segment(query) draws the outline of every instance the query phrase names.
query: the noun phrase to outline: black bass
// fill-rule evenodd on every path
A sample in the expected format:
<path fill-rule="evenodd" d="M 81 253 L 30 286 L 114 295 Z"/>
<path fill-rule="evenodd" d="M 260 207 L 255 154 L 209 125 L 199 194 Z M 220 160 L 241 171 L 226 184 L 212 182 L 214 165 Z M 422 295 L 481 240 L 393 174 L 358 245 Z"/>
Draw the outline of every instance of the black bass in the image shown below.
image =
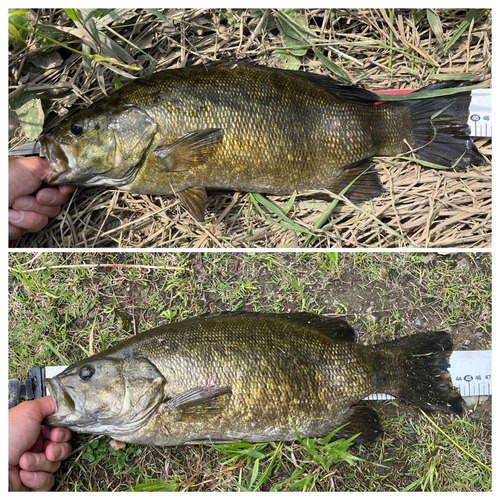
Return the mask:
<path fill-rule="evenodd" d="M 302 437 L 324 437 L 343 424 L 347 424 L 342 435 L 360 434 L 358 441 L 372 441 L 381 434 L 380 421 L 375 411 L 367 406 L 352 406 L 363 398 L 375 392 L 389 393 L 426 410 L 437 410 L 459 414 L 463 412 L 463 401 L 452 386 L 447 367 L 453 344 L 446 332 L 429 332 L 371 346 L 354 343 L 355 331 L 345 321 L 305 313 L 289 314 L 228 313 L 217 316 L 202 317 L 163 326 L 140 334 L 68 367 L 60 374 L 46 382 L 57 408 L 56 413 L 45 420 L 48 425 L 69 427 L 72 431 L 107 435 L 124 442 L 165 446 L 197 442 L 245 441 L 258 442 L 296 439 L 292 421 Z"/>
<path fill-rule="evenodd" d="M 69 184 L 79 186 L 112 186 L 138 194 L 177 195 L 182 203 L 198 221 L 204 221 L 207 190 L 232 190 L 283 195 L 326 188 L 337 194 L 349 186 L 346 196 L 356 202 L 376 197 L 382 190 L 378 175 L 368 159 L 374 156 L 395 156 L 406 152 L 426 161 L 446 166 L 461 166 L 482 161 L 470 137 L 467 123 L 470 91 L 444 97 L 379 104 L 376 94 L 356 86 L 339 82 L 328 77 L 309 73 L 274 69 L 241 62 L 233 62 L 168 70 L 132 82 L 101 102 L 70 118 L 40 140 L 41 150 L 52 168 L 45 182 L 51 184 Z M 425 90 L 461 86 L 457 81 L 430 85 Z"/>

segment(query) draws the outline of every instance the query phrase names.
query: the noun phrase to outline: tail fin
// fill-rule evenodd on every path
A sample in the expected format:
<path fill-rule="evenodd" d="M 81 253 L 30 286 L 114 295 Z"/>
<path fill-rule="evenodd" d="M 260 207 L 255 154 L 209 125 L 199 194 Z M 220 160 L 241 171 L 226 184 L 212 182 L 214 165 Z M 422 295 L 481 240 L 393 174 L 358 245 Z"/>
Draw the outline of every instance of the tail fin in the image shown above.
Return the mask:
<path fill-rule="evenodd" d="M 387 357 L 383 391 L 425 410 L 437 410 L 462 415 L 464 402 L 457 390 L 453 387 L 448 369 L 450 356 L 453 349 L 453 343 L 449 334 L 445 332 L 423 332 L 412 336 L 376 345 L 376 349 L 383 350 Z"/>
<path fill-rule="evenodd" d="M 470 136 L 470 129 L 468 125 L 468 121 L 471 93 L 469 91 L 461 93 L 445 96 L 415 100 L 401 101 L 410 112 L 415 142 L 411 145 L 415 151 L 415 156 L 421 160 L 449 167 L 483 163 L 483 160 Z M 416 92 L 449 88 L 456 88 L 467 84 L 467 82 L 448 81 L 426 86 Z"/>

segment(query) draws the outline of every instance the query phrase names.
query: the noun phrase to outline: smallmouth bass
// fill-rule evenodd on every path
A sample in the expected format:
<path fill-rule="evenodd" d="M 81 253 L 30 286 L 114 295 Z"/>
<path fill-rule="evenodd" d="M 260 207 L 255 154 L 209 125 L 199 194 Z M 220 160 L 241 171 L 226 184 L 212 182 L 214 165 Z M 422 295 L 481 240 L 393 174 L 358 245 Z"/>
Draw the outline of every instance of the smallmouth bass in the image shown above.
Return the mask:
<path fill-rule="evenodd" d="M 107 435 L 124 442 L 165 446 L 199 442 L 239 441 L 258 442 L 297 439 L 291 421 L 302 437 L 324 437 L 342 425 L 349 424 L 337 435 L 348 436 L 360 433 L 357 441 L 368 442 L 377 438 L 382 432 L 378 415 L 371 407 L 354 405 L 373 392 L 385 392 L 426 410 L 436 410 L 459 414 L 463 412 L 463 400 L 452 386 L 447 367 L 453 344 L 446 332 L 426 332 L 371 346 L 363 346 L 355 342 L 355 331 L 343 320 L 304 313 L 284 314 L 227 313 L 221 315 L 196 318 L 159 327 L 123 341 L 108 349 L 72 365 L 55 377 L 46 381 L 57 408 L 56 413 L 45 420 L 48 425 L 69 427 L 73 431 Z"/>
<path fill-rule="evenodd" d="M 52 167 L 46 180 L 47 184 L 69 184 L 79 186 L 111 186 L 138 194 L 176 195 L 197 221 L 204 221 L 207 190 L 230 190 L 284 195 L 312 190 L 327 189 L 337 194 L 350 185 L 346 196 L 356 203 L 380 195 L 382 188 L 378 176 L 369 159 L 374 156 L 395 156 L 411 150 L 418 159 L 447 166 L 461 166 L 483 161 L 469 135 L 467 123 L 470 91 L 451 96 L 377 104 L 378 97 L 370 91 L 323 76 L 303 72 L 274 69 L 242 62 L 226 62 L 209 65 L 166 70 L 132 82 L 101 102 L 91 106 L 40 138 L 41 149 Z M 425 87 L 434 89 L 460 86 L 460 82 L 446 82 Z"/>

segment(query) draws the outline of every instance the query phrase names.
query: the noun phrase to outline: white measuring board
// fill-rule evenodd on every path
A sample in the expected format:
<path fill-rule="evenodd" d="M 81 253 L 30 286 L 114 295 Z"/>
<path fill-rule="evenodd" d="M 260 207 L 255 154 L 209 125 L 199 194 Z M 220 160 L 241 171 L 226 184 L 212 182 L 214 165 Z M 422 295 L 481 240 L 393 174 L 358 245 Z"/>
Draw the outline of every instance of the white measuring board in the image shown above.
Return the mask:
<path fill-rule="evenodd" d="M 492 137 L 492 89 L 476 89 L 471 92 L 471 101 L 469 109 L 469 118 L 468 122 L 471 132 L 471 136 L 480 137 Z"/>
<path fill-rule="evenodd" d="M 491 351 L 454 351 L 450 358 L 449 370 L 453 384 L 459 389 L 461 396 L 483 396 L 492 394 L 491 355 Z M 66 366 L 47 366 L 45 369 L 45 377 L 50 378 L 55 376 L 66 368 Z M 369 400 L 378 400 L 395 399 L 394 397 L 386 394 L 373 394 L 364 399 Z M 47 394 L 49 394 L 48 386 L 47 388 Z"/>

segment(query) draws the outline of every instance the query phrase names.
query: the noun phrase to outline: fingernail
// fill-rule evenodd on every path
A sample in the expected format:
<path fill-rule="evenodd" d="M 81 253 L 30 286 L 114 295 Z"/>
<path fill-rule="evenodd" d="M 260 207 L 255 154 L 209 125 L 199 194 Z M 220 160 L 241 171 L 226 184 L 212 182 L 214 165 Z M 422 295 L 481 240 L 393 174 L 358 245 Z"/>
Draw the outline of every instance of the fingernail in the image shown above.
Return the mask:
<path fill-rule="evenodd" d="M 15 200 L 15 201 L 14 205 L 17 211 L 18 210 L 25 210 L 31 207 L 32 201 L 33 200 L 28 197 L 20 197 Z"/>
<path fill-rule="evenodd" d="M 25 453 L 24 458 L 28 467 L 32 467 L 36 465 L 38 461 L 36 456 L 31 453 Z"/>
<path fill-rule="evenodd" d="M 34 472 L 28 471 L 23 470 L 23 480 L 30 481 L 34 480 L 35 479 L 36 475 Z"/>
<path fill-rule="evenodd" d="M 42 190 L 38 193 L 37 197 L 37 201 L 42 204 L 49 204 L 54 202 L 56 198 L 54 193 L 51 191 Z"/>
<path fill-rule="evenodd" d="M 58 445 L 54 443 L 53 443 L 51 447 L 52 456 L 52 460 L 50 461 L 55 461 L 59 460 L 59 459 L 62 454 L 62 448 Z"/>
<path fill-rule="evenodd" d="M 14 223 L 18 222 L 22 220 L 24 215 L 23 214 L 22 212 L 14 210 L 9 210 L 9 221 L 13 223 Z"/>

